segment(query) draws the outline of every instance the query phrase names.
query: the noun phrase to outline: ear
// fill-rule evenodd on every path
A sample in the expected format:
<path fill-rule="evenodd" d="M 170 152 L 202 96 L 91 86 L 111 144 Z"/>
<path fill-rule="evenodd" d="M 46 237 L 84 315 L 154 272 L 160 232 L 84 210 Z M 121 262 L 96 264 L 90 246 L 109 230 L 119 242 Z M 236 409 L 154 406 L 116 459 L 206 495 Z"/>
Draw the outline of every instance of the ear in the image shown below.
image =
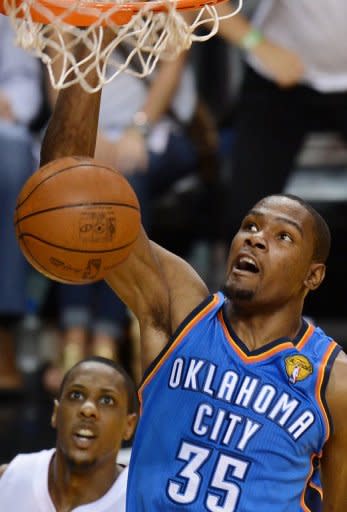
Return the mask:
<path fill-rule="evenodd" d="M 59 402 L 56 398 L 54 401 L 54 403 L 53 412 L 51 418 L 51 426 L 54 428 L 56 428 L 57 422 L 57 417 L 59 406 Z"/>
<path fill-rule="evenodd" d="M 123 440 L 129 440 L 132 436 L 134 432 L 136 426 L 137 420 L 137 415 L 136 413 L 132 413 L 127 415 L 126 423 L 123 434 Z"/>
<path fill-rule="evenodd" d="M 326 268 L 325 264 L 321 263 L 312 263 L 310 266 L 309 271 L 304 282 L 304 283 L 307 288 L 307 289 L 312 291 L 318 288 L 324 279 L 326 270 Z"/>

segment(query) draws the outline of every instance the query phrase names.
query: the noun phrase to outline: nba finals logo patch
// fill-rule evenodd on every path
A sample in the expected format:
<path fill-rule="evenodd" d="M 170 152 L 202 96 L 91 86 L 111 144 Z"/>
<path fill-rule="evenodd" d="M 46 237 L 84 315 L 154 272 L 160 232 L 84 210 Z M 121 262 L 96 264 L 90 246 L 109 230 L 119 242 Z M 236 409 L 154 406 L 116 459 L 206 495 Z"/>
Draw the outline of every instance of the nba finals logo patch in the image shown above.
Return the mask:
<path fill-rule="evenodd" d="M 313 368 L 311 363 L 308 358 L 302 355 L 294 355 L 286 358 L 285 363 L 286 372 L 289 378 L 289 382 L 293 384 L 299 381 L 306 379 L 313 372 Z"/>

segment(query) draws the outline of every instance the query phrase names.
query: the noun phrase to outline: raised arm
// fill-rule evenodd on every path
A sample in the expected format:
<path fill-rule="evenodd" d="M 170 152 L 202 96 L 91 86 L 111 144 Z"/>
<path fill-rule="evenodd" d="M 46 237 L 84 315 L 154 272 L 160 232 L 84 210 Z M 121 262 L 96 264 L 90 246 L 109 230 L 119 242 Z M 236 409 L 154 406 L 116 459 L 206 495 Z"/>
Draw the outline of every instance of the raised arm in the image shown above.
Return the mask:
<path fill-rule="evenodd" d="M 186 262 L 149 241 L 143 229 L 130 256 L 107 277 L 107 281 L 118 296 L 124 301 L 137 317 L 140 325 L 145 367 L 163 347 L 178 324 L 208 293 L 207 288 L 197 274 Z M 43 141 L 41 153 L 41 165 L 61 156 L 76 155 L 94 156 L 100 100 L 100 92 L 92 94 L 86 93 L 78 84 L 60 91 Z"/>
<path fill-rule="evenodd" d="M 125 302 L 138 318 L 140 324 L 143 368 L 146 368 L 166 344 L 170 336 L 184 319 L 208 294 L 208 289 L 196 272 L 187 262 L 148 239 L 143 230 L 137 241 L 135 248 L 125 262 L 116 267 L 107 277 L 107 282 L 120 298 Z"/>
<path fill-rule="evenodd" d="M 337 357 L 332 370 L 327 392 L 327 402 L 332 418 L 334 428 L 334 432 L 325 447 L 322 460 L 323 494 L 323 512 L 345 512 L 347 509 L 347 412 L 347 356 L 342 353 Z"/>
<path fill-rule="evenodd" d="M 280 45 L 275 41 L 268 40 L 263 34 L 259 33 L 248 19 L 242 12 L 231 17 L 230 14 L 234 11 L 238 3 L 237 0 L 234 2 L 225 2 L 221 3 L 217 6 L 217 10 L 220 17 L 228 17 L 220 21 L 218 34 L 228 42 L 239 47 L 257 59 L 270 77 L 281 87 L 290 87 L 299 82 L 303 75 L 304 71 L 304 66 L 300 56 L 291 50 Z"/>

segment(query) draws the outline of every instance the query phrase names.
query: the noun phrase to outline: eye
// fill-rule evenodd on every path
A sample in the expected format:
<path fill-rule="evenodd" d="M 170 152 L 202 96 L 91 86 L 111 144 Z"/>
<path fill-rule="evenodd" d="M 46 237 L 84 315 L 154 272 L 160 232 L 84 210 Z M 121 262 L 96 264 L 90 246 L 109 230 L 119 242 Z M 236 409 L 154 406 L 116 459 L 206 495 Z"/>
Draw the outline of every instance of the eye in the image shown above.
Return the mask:
<path fill-rule="evenodd" d="M 286 232 L 282 232 L 281 234 L 280 232 L 279 238 L 282 240 L 290 242 L 293 242 L 293 238 L 290 234 Z"/>
<path fill-rule="evenodd" d="M 258 230 L 258 226 L 253 222 L 252 222 L 249 221 L 244 224 L 244 229 L 250 232 L 257 232 Z"/>
<path fill-rule="evenodd" d="M 114 398 L 108 395 L 105 395 L 100 398 L 100 403 L 104 405 L 114 405 L 115 403 L 115 402 Z"/>
<path fill-rule="evenodd" d="M 71 400 L 79 400 L 83 398 L 83 396 L 82 392 L 77 390 L 74 390 L 70 392 L 68 396 Z"/>

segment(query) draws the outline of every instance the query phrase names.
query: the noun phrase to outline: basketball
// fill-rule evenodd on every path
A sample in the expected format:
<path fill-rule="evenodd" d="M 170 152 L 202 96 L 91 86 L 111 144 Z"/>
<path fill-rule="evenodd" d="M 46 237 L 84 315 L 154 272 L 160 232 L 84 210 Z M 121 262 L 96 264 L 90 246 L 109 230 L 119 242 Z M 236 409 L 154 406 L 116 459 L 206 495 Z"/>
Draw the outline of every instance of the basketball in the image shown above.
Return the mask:
<path fill-rule="evenodd" d="M 121 173 L 90 158 L 71 156 L 55 160 L 37 170 L 27 181 L 18 196 L 14 219 L 17 239 L 24 255 L 34 268 L 51 279 L 68 284 L 84 284 L 101 280 L 109 271 L 127 258 L 138 235 L 140 227 L 140 207 L 134 191 Z"/>

